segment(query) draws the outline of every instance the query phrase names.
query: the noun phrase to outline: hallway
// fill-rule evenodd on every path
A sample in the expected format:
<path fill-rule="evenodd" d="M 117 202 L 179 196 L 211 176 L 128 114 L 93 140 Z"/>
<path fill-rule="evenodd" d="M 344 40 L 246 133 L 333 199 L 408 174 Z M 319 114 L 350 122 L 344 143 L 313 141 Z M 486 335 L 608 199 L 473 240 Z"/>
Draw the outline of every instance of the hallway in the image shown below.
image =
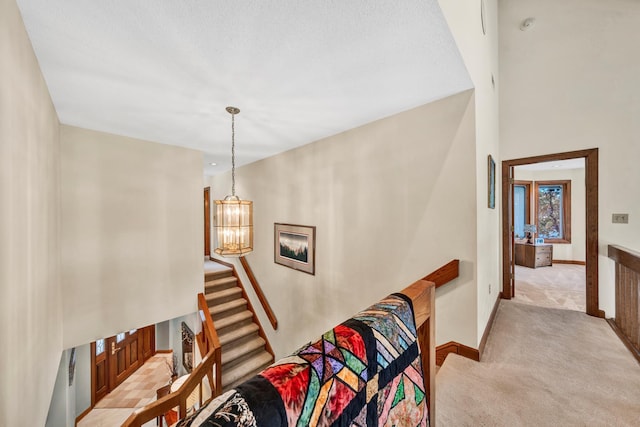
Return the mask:
<path fill-rule="evenodd" d="M 573 310 L 540 307 L 502 299 L 480 363 L 454 354 L 448 356 L 437 375 L 437 418 L 439 426 L 585 426 L 640 426 L 640 366 L 604 319 L 596 318 Z"/>
<path fill-rule="evenodd" d="M 170 372 L 168 367 L 171 363 L 172 353 L 158 353 L 153 356 L 140 368 L 119 386 L 96 404 L 94 408 L 76 425 L 80 427 L 116 427 L 121 425 L 135 409 L 142 407 L 151 401 L 156 399 L 156 390 L 167 384 L 170 377 Z M 146 425 L 156 426 L 155 420 Z"/>

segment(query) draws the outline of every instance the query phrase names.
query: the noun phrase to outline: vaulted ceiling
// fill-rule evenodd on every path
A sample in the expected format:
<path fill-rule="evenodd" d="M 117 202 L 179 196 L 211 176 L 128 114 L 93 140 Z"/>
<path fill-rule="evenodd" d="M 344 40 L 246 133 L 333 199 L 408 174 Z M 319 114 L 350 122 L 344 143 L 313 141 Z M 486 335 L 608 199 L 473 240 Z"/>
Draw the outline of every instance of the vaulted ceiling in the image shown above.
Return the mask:
<path fill-rule="evenodd" d="M 100 0 L 17 0 L 61 123 L 204 151 L 206 175 L 230 169 L 231 118 L 224 108 L 230 104 L 242 109 L 236 120 L 237 163 L 243 165 L 473 87 L 472 83 L 436 0 L 328 1 L 281 0 L 277 1 L 155 0 L 107 2 Z"/>

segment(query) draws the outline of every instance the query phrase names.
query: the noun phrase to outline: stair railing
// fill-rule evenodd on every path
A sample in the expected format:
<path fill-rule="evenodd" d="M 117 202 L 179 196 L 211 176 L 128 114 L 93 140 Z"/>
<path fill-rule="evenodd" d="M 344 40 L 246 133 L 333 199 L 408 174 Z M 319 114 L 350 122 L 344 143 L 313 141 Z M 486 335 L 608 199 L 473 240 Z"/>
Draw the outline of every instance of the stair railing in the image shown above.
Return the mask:
<path fill-rule="evenodd" d="M 619 337 L 635 357 L 640 362 L 640 253 L 617 245 L 608 245 L 608 257 L 615 261 L 615 319 L 606 319 Z"/>
<path fill-rule="evenodd" d="M 178 407 L 178 417 L 181 419 L 187 416 L 187 400 L 196 388 L 200 386 L 200 405 L 205 404 L 220 394 L 222 390 L 221 379 L 221 348 L 218 336 L 213 323 L 204 294 L 198 293 L 198 306 L 203 328 L 197 339 L 201 353 L 205 350 L 201 363 L 197 365 L 179 389 L 133 412 L 121 426 L 126 427 L 140 427 L 144 424 Z M 202 397 L 202 382 L 207 376 L 211 390 L 211 396 L 203 402 Z"/>
<path fill-rule="evenodd" d="M 240 257 L 240 261 L 251 284 L 266 314 L 274 330 L 277 330 L 278 325 L 276 317 L 257 280 L 248 262 L 244 256 Z"/>

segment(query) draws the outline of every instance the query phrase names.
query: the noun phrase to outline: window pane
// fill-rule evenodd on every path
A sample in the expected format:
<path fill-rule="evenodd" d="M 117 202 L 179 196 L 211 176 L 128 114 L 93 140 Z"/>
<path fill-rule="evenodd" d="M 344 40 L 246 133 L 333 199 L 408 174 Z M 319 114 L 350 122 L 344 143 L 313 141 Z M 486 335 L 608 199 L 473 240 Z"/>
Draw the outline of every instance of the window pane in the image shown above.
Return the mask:
<path fill-rule="evenodd" d="M 129 335 L 132 335 L 136 333 L 137 329 L 133 329 L 129 331 Z"/>
<path fill-rule="evenodd" d="M 100 339 L 96 341 L 96 356 L 99 355 L 104 352 L 104 347 L 105 343 L 104 339 Z"/>
<path fill-rule="evenodd" d="M 562 204 L 563 198 L 563 189 L 562 185 L 540 185 L 538 196 L 538 236 L 543 238 L 560 239 L 564 238 L 563 233 L 563 208 Z"/>
<path fill-rule="evenodd" d="M 524 237 L 524 229 L 526 214 L 527 204 L 525 198 L 526 191 L 525 190 L 525 186 L 521 185 L 514 185 L 514 227 L 515 235 L 518 239 Z"/>
<path fill-rule="evenodd" d="M 125 332 L 117 334 L 116 338 L 117 344 L 125 339 Z"/>

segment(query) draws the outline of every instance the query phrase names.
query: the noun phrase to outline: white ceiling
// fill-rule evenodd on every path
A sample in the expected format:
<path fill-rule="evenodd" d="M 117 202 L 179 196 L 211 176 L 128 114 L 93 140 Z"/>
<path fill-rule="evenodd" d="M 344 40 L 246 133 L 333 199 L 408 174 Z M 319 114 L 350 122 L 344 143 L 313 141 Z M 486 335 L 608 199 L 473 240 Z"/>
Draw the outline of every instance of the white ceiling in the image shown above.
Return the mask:
<path fill-rule="evenodd" d="M 205 151 L 205 162 L 218 162 L 218 167 L 205 167 L 205 175 L 230 169 L 230 117 L 224 108 L 230 104 L 242 110 L 236 118 L 236 164 L 246 164 L 473 87 L 436 0 L 319 1 L 283 0 L 276 1 L 164 0 L 114 1 L 96 0 L 17 0 L 61 123 Z"/>

